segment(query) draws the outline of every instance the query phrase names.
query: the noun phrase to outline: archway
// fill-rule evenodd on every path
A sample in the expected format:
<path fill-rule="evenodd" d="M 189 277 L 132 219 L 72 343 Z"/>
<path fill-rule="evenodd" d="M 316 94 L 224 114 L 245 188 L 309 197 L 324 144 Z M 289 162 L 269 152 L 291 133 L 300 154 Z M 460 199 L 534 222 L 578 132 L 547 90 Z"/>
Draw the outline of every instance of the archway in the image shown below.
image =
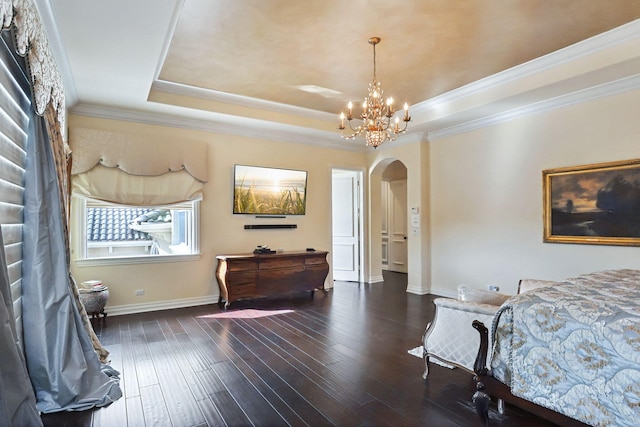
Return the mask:
<path fill-rule="evenodd" d="M 382 171 L 381 185 L 382 243 L 382 269 L 406 274 L 408 270 L 407 241 L 408 230 L 407 197 L 407 168 L 401 161 L 395 160 Z"/>
<path fill-rule="evenodd" d="M 383 280 L 382 271 L 393 271 L 403 273 L 408 273 L 407 239 L 409 230 L 409 221 L 407 198 L 407 168 L 404 162 L 396 158 L 386 158 L 377 163 L 371 170 L 369 178 L 370 187 L 370 282 Z"/>

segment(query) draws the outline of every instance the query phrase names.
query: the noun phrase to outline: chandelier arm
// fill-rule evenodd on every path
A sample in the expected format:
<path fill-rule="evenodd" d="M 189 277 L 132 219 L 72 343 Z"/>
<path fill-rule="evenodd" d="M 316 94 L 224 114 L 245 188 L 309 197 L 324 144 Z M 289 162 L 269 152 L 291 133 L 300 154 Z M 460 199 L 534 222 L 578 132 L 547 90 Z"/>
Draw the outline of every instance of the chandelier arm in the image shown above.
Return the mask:
<path fill-rule="evenodd" d="M 362 125 L 358 126 L 355 129 L 352 125 L 352 123 L 353 122 L 349 121 L 349 127 L 354 133 L 354 135 L 357 135 L 363 132 L 364 128 L 364 122 Z"/>
<path fill-rule="evenodd" d="M 346 139 L 353 139 L 364 132 L 365 130 L 364 122 L 360 125 L 355 128 L 354 128 L 352 124 L 352 120 L 348 120 L 348 123 L 349 127 L 353 133 L 349 135 L 344 135 L 343 133 L 342 137 Z M 344 127 L 340 129 L 342 130 L 346 129 Z"/>

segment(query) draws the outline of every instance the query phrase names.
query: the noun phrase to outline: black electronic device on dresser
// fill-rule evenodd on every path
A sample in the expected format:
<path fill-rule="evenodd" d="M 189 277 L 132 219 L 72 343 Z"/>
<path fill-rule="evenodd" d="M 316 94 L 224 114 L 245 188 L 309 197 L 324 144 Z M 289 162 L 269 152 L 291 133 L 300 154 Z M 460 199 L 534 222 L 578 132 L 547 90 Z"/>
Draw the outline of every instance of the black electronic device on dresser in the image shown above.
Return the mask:
<path fill-rule="evenodd" d="M 267 246 L 260 245 L 256 247 L 256 249 L 252 252 L 255 254 L 274 254 L 277 252 L 274 250 L 272 250 Z"/>

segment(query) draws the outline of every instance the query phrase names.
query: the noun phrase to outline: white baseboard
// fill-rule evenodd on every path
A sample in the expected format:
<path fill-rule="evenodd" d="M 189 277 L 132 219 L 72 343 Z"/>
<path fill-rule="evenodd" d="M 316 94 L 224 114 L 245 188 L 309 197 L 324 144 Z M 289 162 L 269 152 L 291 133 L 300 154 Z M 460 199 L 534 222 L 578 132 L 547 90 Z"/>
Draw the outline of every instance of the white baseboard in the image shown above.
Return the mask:
<path fill-rule="evenodd" d="M 210 296 L 190 298 L 153 302 L 148 303 L 132 304 L 113 306 L 105 306 L 105 312 L 110 316 L 117 316 L 122 315 L 156 311 L 172 309 L 203 305 L 214 304 L 218 304 L 218 295 L 214 296 Z"/>
<path fill-rule="evenodd" d="M 115 306 L 107 306 L 105 310 L 109 316 L 115 316 L 148 312 L 196 306 L 212 304 L 217 304 L 219 296 L 210 296 L 180 299 L 163 301 L 146 303 L 121 305 Z M 429 293 L 441 296 L 453 298 L 457 298 L 457 292 L 444 288 L 433 288 L 428 291 L 417 288 L 407 288 L 407 292 L 415 294 L 422 295 Z M 375 283 L 383 281 L 383 276 L 371 277 L 368 283 Z"/>
<path fill-rule="evenodd" d="M 378 276 L 371 276 L 368 281 L 367 283 L 371 284 L 373 283 L 382 282 L 384 279 L 382 275 Z"/>
<path fill-rule="evenodd" d="M 406 290 L 407 293 L 410 293 L 419 295 L 423 295 L 431 293 L 430 290 L 426 289 L 423 289 L 418 287 L 414 287 L 408 286 Z"/>
<path fill-rule="evenodd" d="M 445 297 L 453 298 L 457 298 L 457 290 L 454 290 L 446 288 L 442 288 L 432 287 L 429 293 L 440 296 Z"/>

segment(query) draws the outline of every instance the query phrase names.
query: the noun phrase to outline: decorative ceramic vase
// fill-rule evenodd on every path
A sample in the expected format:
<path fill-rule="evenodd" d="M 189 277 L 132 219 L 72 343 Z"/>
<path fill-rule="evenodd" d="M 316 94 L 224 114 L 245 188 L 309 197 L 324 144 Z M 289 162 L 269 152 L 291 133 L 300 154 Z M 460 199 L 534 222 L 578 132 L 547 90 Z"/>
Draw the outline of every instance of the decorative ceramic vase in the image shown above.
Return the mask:
<path fill-rule="evenodd" d="M 79 293 L 80 299 L 88 314 L 93 314 L 102 313 L 107 302 L 109 298 L 109 293 L 108 289 L 104 289 L 99 291 L 81 292 Z"/>

